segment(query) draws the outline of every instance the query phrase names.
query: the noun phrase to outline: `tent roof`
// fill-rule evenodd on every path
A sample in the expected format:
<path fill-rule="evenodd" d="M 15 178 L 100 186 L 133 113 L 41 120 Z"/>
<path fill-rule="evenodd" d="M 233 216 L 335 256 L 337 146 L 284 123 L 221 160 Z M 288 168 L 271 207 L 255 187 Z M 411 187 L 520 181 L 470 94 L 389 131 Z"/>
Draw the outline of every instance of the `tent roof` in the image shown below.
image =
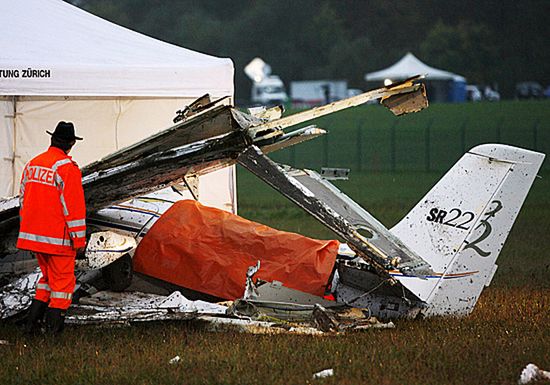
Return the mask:
<path fill-rule="evenodd" d="M 0 0 L 0 23 L 2 30 L 0 41 L 0 95 L 148 96 L 168 96 L 197 97 L 208 92 L 216 96 L 233 95 L 233 64 L 230 59 L 214 57 L 160 41 L 114 24 L 84 11 L 61 0 Z M 27 69 L 42 71 L 27 73 Z M 30 74 L 38 77 L 24 77 Z"/>
<path fill-rule="evenodd" d="M 421 61 L 410 52 L 409 52 L 397 62 L 391 66 L 385 69 L 378 71 L 365 74 L 365 80 L 370 81 L 376 81 L 388 79 L 395 80 L 404 79 L 416 75 L 427 75 L 427 80 L 441 80 L 452 79 L 458 81 L 465 81 L 465 78 L 459 75 L 446 71 L 431 67 Z"/>

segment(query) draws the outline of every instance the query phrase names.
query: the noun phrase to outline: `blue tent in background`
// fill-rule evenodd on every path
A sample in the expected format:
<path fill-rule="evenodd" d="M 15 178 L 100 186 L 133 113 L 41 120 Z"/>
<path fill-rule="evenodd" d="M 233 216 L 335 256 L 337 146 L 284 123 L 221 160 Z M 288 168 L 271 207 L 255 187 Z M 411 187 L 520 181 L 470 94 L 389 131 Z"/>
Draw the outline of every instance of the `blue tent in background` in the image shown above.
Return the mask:
<path fill-rule="evenodd" d="M 426 75 L 426 84 L 430 101 L 441 102 L 464 102 L 466 99 L 466 79 L 462 76 L 446 71 L 431 67 L 421 61 L 411 53 L 409 52 L 393 65 L 385 69 L 378 71 L 365 74 L 365 81 L 380 83 L 388 79 L 395 82 L 416 75 Z"/>

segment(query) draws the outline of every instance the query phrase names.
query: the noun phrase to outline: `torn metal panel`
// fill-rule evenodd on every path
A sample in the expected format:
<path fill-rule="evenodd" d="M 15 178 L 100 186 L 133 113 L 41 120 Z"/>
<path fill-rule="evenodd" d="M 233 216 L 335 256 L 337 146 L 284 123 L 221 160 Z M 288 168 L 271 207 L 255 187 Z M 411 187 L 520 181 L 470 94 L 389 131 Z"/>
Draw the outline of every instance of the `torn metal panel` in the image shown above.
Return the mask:
<path fill-rule="evenodd" d="M 380 88 L 352 97 L 334 102 L 326 105 L 301 112 L 276 120 L 273 120 L 262 124 L 261 128 L 265 129 L 270 128 L 283 128 L 293 126 L 304 122 L 313 119 L 352 107 L 356 106 L 381 98 L 387 98 L 396 95 L 409 93 L 420 90 L 423 85 L 415 82 L 423 77 L 415 76 L 400 83 Z M 414 111 L 404 111 L 404 113 Z M 423 95 L 426 96 L 424 91 Z"/>
<path fill-rule="evenodd" d="M 264 153 L 269 153 L 295 145 L 318 137 L 327 133 L 327 131 L 312 125 L 304 128 L 293 131 L 285 134 L 273 139 L 267 139 L 263 141 L 258 142 L 257 145 L 261 148 Z"/>
<path fill-rule="evenodd" d="M 34 296 L 35 288 L 38 281 L 41 275 L 40 270 L 37 268 L 33 273 L 27 274 L 17 279 L 11 283 L 0 288 L 0 319 L 7 318 L 18 314 L 29 307 Z"/>
<path fill-rule="evenodd" d="M 259 260 L 258 260 L 256 265 L 252 266 L 249 266 L 246 275 L 245 290 L 243 296 L 244 299 L 248 299 L 258 295 L 257 287 L 256 286 L 253 281 L 253 277 L 259 270 L 261 265 L 261 261 Z"/>
<path fill-rule="evenodd" d="M 259 148 L 252 146 L 242 153 L 238 159 L 239 163 L 278 191 L 301 207 L 347 241 L 350 246 L 363 258 L 371 263 L 379 269 L 380 273 L 387 277 L 389 269 L 403 269 L 403 273 L 421 275 L 430 272 L 429 265 L 419 257 L 407 251 L 407 249 L 401 250 L 392 235 L 378 222 L 371 216 L 363 210 L 359 210 L 351 204 L 353 201 L 336 193 L 327 187 L 328 182 L 309 178 L 300 178 L 308 183 L 308 187 L 295 177 L 298 172 L 286 172 L 263 154 Z M 302 176 L 308 175 L 302 172 Z"/>
<path fill-rule="evenodd" d="M 231 106 L 221 106 L 216 106 L 208 110 L 202 112 L 184 121 L 125 148 L 110 154 L 105 157 L 82 168 L 82 172 L 83 176 L 96 172 L 125 164 L 155 153 L 160 153 L 192 143 L 230 133 L 242 129 L 233 118 Z"/>
<path fill-rule="evenodd" d="M 297 303 L 277 302 L 262 300 L 248 300 L 240 299 L 235 301 L 229 309 L 229 314 L 240 316 L 245 316 L 262 320 L 274 320 L 294 322 L 309 322 L 312 318 L 313 311 L 315 305 L 305 305 Z"/>
<path fill-rule="evenodd" d="M 357 330 L 381 326 L 380 322 L 371 316 L 370 309 L 351 308 L 338 302 L 328 300 L 292 289 L 284 287 L 280 282 L 262 283 L 254 291 L 254 295 L 234 301 L 226 313 L 238 316 L 247 316 L 257 320 L 267 320 L 275 322 L 290 322 L 307 323 L 324 332 L 342 332 L 348 330 Z M 389 328 L 394 325 L 384 325 Z"/>
<path fill-rule="evenodd" d="M 185 120 L 218 104 L 225 100 L 230 98 L 230 96 L 225 96 L 216 100 L 212 101 L 209 94 L 205 94 L 194 101 L 189 105 L 185 107 L 181 110 L 176 111 L 176 116 L 173 120 L 174 124 L 184 120 Z"/>
<path fill-rule="evenodd" d="M 126 324 L 130 322 L 144 322 L 174 320 L 188 320 L 196 318 L 195 312 L 175 312 L 168 309 L 108 309 L 91 306 L 77 306 L 70 309 L 65 319 L 67 324 L 88 325 L 94 325 L 99 324 L 103 325 L 118 324 Z"/>
<path fill-rule="evenodd" d="M 257 264 L 248 268 L 246 275 L 246 279 L 244 295 L 239 299 L 235 300 L 229 308 L 227 313 L 236 315 L 253 317 L 254 319 L 272 318 L 280 320 L 298 322 L 307 322 L 311 320 L 314 308 L 317 304 L 322 304 L 328 307 L 342 307 L 334 301 L 328 301 L 321 297 L 286 287 L 280 281 L 267 282 L 259 280 L 255 285 L 253 279 L 254 275 L 260 270 L 260 261 L 258 260 Z"/>
<path fill-rule="evenodd" d="M 67 324 L 88 325 L 100 325 L 127 324 L 135 322 L 144 322 L 170 320 L 181 320 L 195 323 L 210 331 L 233 331 L 260 334 L 323 334 L 320 330 L 304 325 L 283 325 L 272 322 L 259 321 L 225 314 L 227 306 L 200 301 L 190 301 L 177 291 L 168 296 L 139 293 L 124 293 L 100 292 L 92 296 L 80 299 L 80 304 L 71 306 L 66 318 Z"/>
<path fill-rule="evenodd" d="M 155 321 L 162 320 L 186 320 L 195 318 L 199 314 L 224 315 L 227 307 L 202 301 L 190 301 L 177 291 L 167 296 L 161 296 L 153 294 L 139 293 L 119 293 L 103 291 L 89 297 L 81 298 L 79 304 L 71 306 L 66 319 L 68 323 L 83 324 L 100 324 Z"/>
<path fill-rule="evenodd" d="M 361 330 L 373 328 L 394 328 L 395 326 L 392 322 L 382 323 L 375 317 L 370 317 L 370 309 L 348 308 L 340 310 L 327 309 L 320 305 L 315 305 L 312 317 L 312 323 L 320 330 L 324 332 L 344 332 L 348 330 Z"/>
<path fill-rule="evenodd" d="M 417 316 L 421 310 L 426 308 L 426 303 L 421 300 L 400 282 L 396 282 L 387 278 L 380 277 L 369 265 L 360 260 L 355 261 L 338 261 L 336 278 L 333 284 L 334 294 L 338 302 L 351 306 L 363 308 L 368 308 L 373 316 L 383 319 L 391 319 L 404 317 L 409 318 L 413 318 Z"/>
<path fill-rule="evenodd" d="M 321 297 L 286 287 L 280 282 L 274 281 L 272 282 L 261 282 L 256 285 L 254 295 L 248 297 L 243 296 L 244 299 L 249 299 L 257 301 L 263 301 L 309 305 L 319 304 L 329 308 L 341 306 L 342 305 L 335 302 L 327 300 Z"/>
<path fill-rule="evenodd" d="M 108 206 L 121 201 L 156 190 L 161 186 L 166 186 L 172 182 L 180 180 L 189 173 L 199 174 L 206 171 L 224 167 L 232 162 L 236 155 L 250 144 L 243 132 L 236 131 L 220 137 L 205 140 L 140 158 L 140 159 L 100 172 L 94 172 L 83 177 L 83 186 L 85 191 L 87 212 L 92 212 L 102 207 Z M 120 180 L 125 180 L 124 184 L 120 184 Z"/>
<path fill-rule="evenodd" d="M 269 108 L 261 107 L 248 108 L 249 114 L 261 119 L 271 120 L 280 119 L 284 111 L 284 107 L 280 105 Z"/>
<path fill-rule="evenodd" d="M 77 267 L 79 270 L 92 269 L 100 269 L 110 264 L 125 255 L 133 251 L 137 246 L 136 240 L 132 237 L 119 234 L 112 231 L 103 231 L 90 234 L 85 253 L 86 255 L 86 260 L 77 260 Z"/>
<path fill-rule="evenodd" d="M 15 241 L 17 238 L 19 230 L 19 197 L 12 197 L 10 198 L 0 198 L 0 256 L 16 253 L 18 250 Z"/>
<path fill-rule="evenodd" d="M 368 239 L 368 242 L 378 249 L 382 253 L 396 260 L 397 264 L 395 266 L 404 273 L 412 275 L 428 275 L 432 272 L 429 264 L 405 245 L 380 222 L 358 204 L 314 171 L 308 170 L 298 170 L 292 169 L 286 172 L 315 195 L 315 197 L 329 205 L 335 211 L 351 224 L 356 232 L 361 236 Z"/>
<path fill-rule="evenodd" d="M 194 199 L 198 201 L 199 199 L 199 179 L 198 175 L 194 174 L 189 174 L 184 177 L 184 182 L 186 186 L 192 195 Z"/>
<path fill-rule="evenodd" d="M 272 322 L 258 321 L 236 318 L 227 318 L 207 316 L 200 316 L 196 318 L 196 322 L 202 322 L 207 331 L 220 332 L 234 332 L 254 334 L 276 335 L 281 334 L 315 335 L 325 335 L 322 331 L 312 327 L 300 325 L 290 325 Z"/>
<path fill-rule="evenodd" d="M 426 96 L 426 89 L 424 84 L 421 84 L 421 87 L 414 91 L 382 98 L 381 103 L 388 108 L 397 116 L 413 112 L 417 112 L 428 107 L 428 100 Z"/>

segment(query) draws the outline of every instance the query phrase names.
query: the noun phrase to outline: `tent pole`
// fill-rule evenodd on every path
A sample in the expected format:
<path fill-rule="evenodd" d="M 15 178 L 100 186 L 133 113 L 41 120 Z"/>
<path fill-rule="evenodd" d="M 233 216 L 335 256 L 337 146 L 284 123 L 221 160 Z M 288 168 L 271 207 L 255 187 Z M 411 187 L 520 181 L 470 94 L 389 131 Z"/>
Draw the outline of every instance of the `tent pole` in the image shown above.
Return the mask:
<path fill-rule="evenodd" d="M 17 155 L 16 154 L 16 126 L 17 106 L 16 104 L 17 100 L 17 96 L 13 95 L 12 98 L 12 116 L 11 114 L 13 130 L 12 145 L 12 155 L 11 159 L 12 175 L 12 195 L 17 194 L 16 181 L 15 160 Z"/>

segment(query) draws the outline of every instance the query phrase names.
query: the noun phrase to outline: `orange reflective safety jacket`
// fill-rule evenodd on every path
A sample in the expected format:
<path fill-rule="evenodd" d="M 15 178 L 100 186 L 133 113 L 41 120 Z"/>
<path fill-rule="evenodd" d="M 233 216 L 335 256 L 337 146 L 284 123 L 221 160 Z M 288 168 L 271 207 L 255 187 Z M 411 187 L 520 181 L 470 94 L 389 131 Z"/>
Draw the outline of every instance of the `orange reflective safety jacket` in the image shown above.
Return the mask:
<path fill-rule="evenodd" d="M 20 191 L 20 230 L 17 244 L 17 248 L 48 254 L 74 256 L 77 248 L 85 247 L 86 241 L 86 225 L 85 220 L 86 212 L 81 173 L 76 163 L 61 149 L 54 147 L 50 147 L 47 151 L 32 159 L 26 166 L 22 175 Z"/>

